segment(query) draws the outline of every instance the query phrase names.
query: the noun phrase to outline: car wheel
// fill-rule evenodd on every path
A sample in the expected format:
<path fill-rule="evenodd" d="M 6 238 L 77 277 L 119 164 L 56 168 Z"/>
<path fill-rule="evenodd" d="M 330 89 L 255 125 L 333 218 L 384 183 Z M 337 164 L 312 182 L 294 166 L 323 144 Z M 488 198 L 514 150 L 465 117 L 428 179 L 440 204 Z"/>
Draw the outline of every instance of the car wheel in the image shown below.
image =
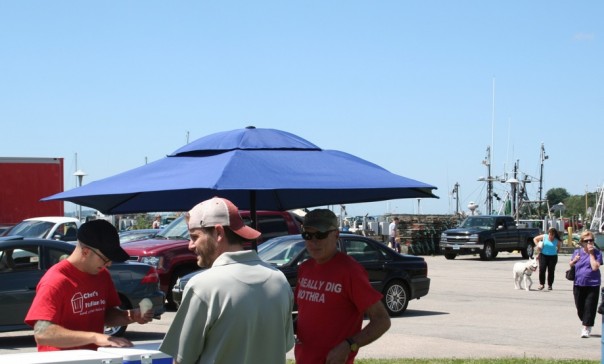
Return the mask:
<path fill-rule="evenodd" d="M 383 300 L 387 310 L 390 316 L 400 316 L 407 308 L 410 296 L 409 289 L 405 283 L 401 281 L 394 281 L 389 283 L 384 290 L 384 295 Z"/>
<path fill-rule="evenodd" d="M 533 257 L 534 251 L 534 244 L 531 242 L 527 242 L 526 248 L 522 250 L 521 249 L 521 254 L 524 259 L 528 259 L 529 257 Z"/>
<path fill-rule="evenodd" d="M 453 253 L 445 253 L 444 256 L 447 260 L 450 260 L 455 259 L 457 254 Z"/>
<path fill-rule="evenodd" d="M 116 326 L 112 327 L 106 326 L 104 328 L 104 333 L 110 336 L 118 337 L 122 337 L 126 331 L 127 327 L 128 326 Z"/>
<path fill-rule="evenodd" d="M 191 268 L 181 268 L 176 270 L 172 276 L 171 280 L 166 297 L 167 302 L 166 306 L 166 310 L 171 311 L 176 311 L 178 308 L 178 304 L 174 300 L 172 293 L 172 289 L 176 283 L 177 280 L 182 277 L 196 270 L 197 269 Z"/>
<path fill-rule="evenodd" d="M 495 250 L 492 242 L 488 242 L 490 243 L 485 243 L 483 252 L 480 253 L 480 258 L 484 260 L 493 260 L 496 256 Z"/>

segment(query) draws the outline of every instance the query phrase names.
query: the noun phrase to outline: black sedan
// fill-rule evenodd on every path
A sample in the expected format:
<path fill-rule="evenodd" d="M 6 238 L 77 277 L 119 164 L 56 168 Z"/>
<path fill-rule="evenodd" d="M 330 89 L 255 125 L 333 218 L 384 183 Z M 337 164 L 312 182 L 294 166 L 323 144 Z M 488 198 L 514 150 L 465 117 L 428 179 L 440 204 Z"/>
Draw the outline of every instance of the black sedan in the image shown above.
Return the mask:
<path fill-rule="evenodd" d="M 24 319 L 30 307 L 34 297 L 37 284 L 46 271 L 53 265 L 69 255 L 74 249 L 75 245 L 61 241 L 41 239 L 29 239 L 18 236 L 0 237 L 0 332 L 28 330 L 32 328 L 24 323 Z M 149 298 L 153 303 L 153 308 L 156 319 L 165 312 L 164 305 L 165 294 L 159 289 L 159 278 L 155 268 L 147 264 L 128 262 L 124 263 L 112 263 L 109 270 L 121 300 L 121 307 L 125 309 L 138 307 L 138 303 L 145 297 Z M 124 334 L 127 326 L 122 327 L 106 327 L 105 332 L 110 335 L 120 336 Z"/>
<path fill-rule="evenodd" d="M 430 281 L 427 275 L 428 267 L 423 257 L 399 254 L 382 243 L 363 236 L 352 234 L 340 234 L 339 249 L 354 258 L 366 269 L 372 286 L 383 294 L 383 301 L 388 311 L 391 316 L 399 316 L 406 310 L 410 300 L 418 299 L 428 294 Z M 309 258 L 305 248 L 305 242 L 300 235 L 289 235 L 271 239 L 259 246 L 258 253 L 260 258 L 276 266 L 284 273 L 293 289 L 297 281 L 297 271 L 299 264 Z M 190 278 L 202 271 L 197 271 L 183 277 L 175 284 L 172 292 L 175 301 L 179 304 L 185 286 Z"/>

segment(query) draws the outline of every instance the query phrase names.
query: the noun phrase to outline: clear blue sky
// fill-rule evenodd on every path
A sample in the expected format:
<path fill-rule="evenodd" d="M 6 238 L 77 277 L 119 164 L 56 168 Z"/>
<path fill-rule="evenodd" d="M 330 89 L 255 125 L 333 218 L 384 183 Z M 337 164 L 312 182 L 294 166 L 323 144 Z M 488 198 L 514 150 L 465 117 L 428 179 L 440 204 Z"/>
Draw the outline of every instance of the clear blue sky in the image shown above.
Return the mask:
<path fill-rule="evenodd" d="M 161 158 L 193 139 L 217 132 L 249 126 L 279 129 L 294 133 L 326 149 L 342 150 L 378 164 L 390 171 L 437 186 L 439 199 L 422 200 L 421 213 L 448 213 L 456 210 L 450 192 L 458 181 L 461 206 L 464 210 L 471 200 L 484 207 L 486 184 L 476 180 L 488 172 L 482 163 L 488 146 L 492 144 L 492 175 L 502 176 L 519 160 L 520 173 L 539 179 L 541 142 L 549 158 L 544 165 L 543 191 L 562 186 L 573 195 L 593 191 L 604 183 L 604 170 L 599 159 L 604 117 L 604 3 L 600 1 L 322 1 L 17 1 L 0 3 L 0 116 L 3 132 L 0 155 L 8 157 L 65 157 L 65 189 L 75 188 L 75 154 L 86 184 Z M 348 206 L 351 215 L 417 212 L 417 201 L 401 200 Z M 538 182 L 528 187 L 529 198 L 538 198 Z M 494 191 L 503 196 L 510 186 L 497 182 Z"/>

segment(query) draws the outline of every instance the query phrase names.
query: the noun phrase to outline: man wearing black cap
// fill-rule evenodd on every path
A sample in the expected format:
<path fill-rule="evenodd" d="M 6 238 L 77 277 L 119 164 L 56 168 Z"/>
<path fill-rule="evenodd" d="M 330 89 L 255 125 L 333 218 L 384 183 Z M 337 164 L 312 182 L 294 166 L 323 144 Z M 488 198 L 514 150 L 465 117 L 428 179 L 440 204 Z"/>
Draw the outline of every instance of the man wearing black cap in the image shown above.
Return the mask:
<path fill-rule="evenodd" d="M 198 255 L 198 266 L 209 268 L 190 279 L 186 286 L 180 307 L 159 349 L 174 358 L 175 363 L 226 363 L 248 364 L 264 363 L 277 364 L 286 362 L 286 354 L 294 345 L 292 314 L 293 294 L 290 285 L 282 272 L 260 259 L 254 250 L 243 250 L 243 243 L 256 239 L 262 234 L 258 231 L 245 225 L 236 206 L 227 199 L 215 197 L 198 204 L 186 214 L 186 218 L 190 235 L 189 249 Z"/>
<path fill-rule="evenodd" d="M 382 294 L 374 289 L 370 284 L 367 273 L 361 265 L 352 258 L 337 249 L 339 233 L 337 216 L 329 209 L 315 209 L 304 216 L 302 235 L 310 258 L 300 265 L 298 271 L 298 280 L 295 291 L 295 299 L 298 306 L 298 315 L 296 329 L 297 339 L 295 347 L 296 364 L 333 363 L 352 363 L 360 347 L 371 343 L 390 328 L 390 319 L 382 301 Z M 368 317 L 369 323 L 361 329 L 364 316 Z"/>
<path fill-rule="evenodd" d="M 112 337 L 103 333 L 105 325 L 112 326 L 123 326 L 135 322 L 143 324 L 151 321 L 153 316 L 152 309 L 142 315 L 139 309 L 121 310 L 119 297 L 107 268 L 112 261 L 123 262 L 130 257 L 120 246 L 119 237 L 116 228 L 105 220 L 93 220 L 82 225 L 77 233 L 78 243 L 70 256 L 51 267 L 39 282 L 33 303 L 25 319 L 26 323 L 34 328 L 34 336 L 37 343 L 38 351 L 50 351 L 72 349 L 95 349 L 100 346 L 129 347 L 133 344 L 125 338 Z"/>

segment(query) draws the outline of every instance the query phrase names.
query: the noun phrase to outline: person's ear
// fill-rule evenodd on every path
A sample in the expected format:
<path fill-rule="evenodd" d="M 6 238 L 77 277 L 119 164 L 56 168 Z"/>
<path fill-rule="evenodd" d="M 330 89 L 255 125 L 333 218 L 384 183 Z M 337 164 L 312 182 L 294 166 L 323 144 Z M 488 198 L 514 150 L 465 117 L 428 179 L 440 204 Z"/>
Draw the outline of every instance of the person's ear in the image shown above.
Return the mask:
<path fill-rule="evenodd" d="M 80 246 L 81 252 L 82 257 L 87 258 L 90 254 L 91 253 L 89 248 L 87 247 Z"/>
<path fill-rule="evenodd" d="M 215 225 L 214 233 L 216 234 L 215 238 L 216 238 L 218 242 L 220 239 L 224 239 L 225 237 L 225 228 L 221 225 Z"/>

